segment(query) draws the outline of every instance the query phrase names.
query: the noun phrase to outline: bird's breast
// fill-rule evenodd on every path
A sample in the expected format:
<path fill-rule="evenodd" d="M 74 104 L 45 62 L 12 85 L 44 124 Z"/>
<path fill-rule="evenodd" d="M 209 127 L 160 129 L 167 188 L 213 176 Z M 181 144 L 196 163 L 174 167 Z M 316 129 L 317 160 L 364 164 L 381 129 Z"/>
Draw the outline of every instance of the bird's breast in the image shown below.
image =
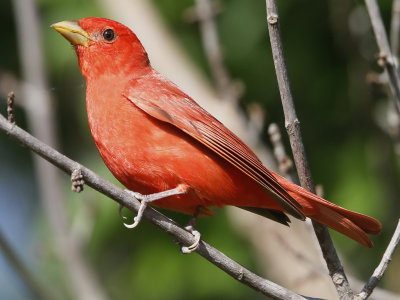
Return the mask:
<path fill-rule="evenodd" d="M 161 169 L 155 162 L 165 153 L 165 160 L 167 151 L 171 156 L 174 156 L 173 149 L 161 145 L 166 138 L 165 133 L 159 128 L 155 126 L 148 116 L 122 95 L 122 92 L 118 94 L 111 94 L 104 91 L 99 98 L 98 93 L 87 93 L 87 109 L 89 125 L 93 138 L 100 153 L 105 163 L 112 173 L 126 186 L 130 189 L 134 189 L 140 192 L 155 192 L 157 185 L 162 185 L 161 178 L 165 170 L 161 173 Z"/>

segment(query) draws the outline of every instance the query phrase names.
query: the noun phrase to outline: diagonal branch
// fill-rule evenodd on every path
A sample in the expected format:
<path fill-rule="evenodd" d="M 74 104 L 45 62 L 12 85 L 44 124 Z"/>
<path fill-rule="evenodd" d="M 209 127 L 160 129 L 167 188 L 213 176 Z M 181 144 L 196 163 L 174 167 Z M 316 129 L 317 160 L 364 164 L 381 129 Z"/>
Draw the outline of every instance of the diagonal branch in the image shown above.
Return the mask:
<path fill-rule="evenodd" d="M 283 51 L 283 47 L 279 29 L 277 4 L 275 0 L 266 0 L 268 28 L 276 74 L 280 92 L 285 118 L 285 126 L 288 133 L 296 167 L 301 185 L 302 186 L 312 192 L 316 192 L 312 180 L 311 173 L 309 168 L 301 135 L 300 127 L 300 123 L 297 117 L 289 82 Z M 344 299 L 352 297 L 353 293 L 351 289 L 340 261 L 333 244 L 332 240 L 326 227 L 318 223 L 313 221 L 314 230 L 320 244 L 323 255 L 328 267 L 330 275 L 340 297 Z"/>
<path fill-rule="evenodd" d="M 70 159 L 34 137 L 16 125 L 10 123 L 0 114 L 0 130 L 4 132 L 13 139 L 21 143 L 48 161 L 68 174 L 72 174 L 76 169 L 80 171 L 87 185 L 102 193 L 130 210 L 135 211 L 139 209 L 140 203 L 127 193 L 108 181 L 102 178 L 89 169 Z M 207 243 L 202 240 L 196 252 L 232 277 L 242 283 L 261 293 L 274 299 L 314 299 L 316 298 L 304 297 L 259 276 L 244 267 Z M 154 225 L 173 237 L 177 241 L 185 245 L 191 245 L 194 241 L 194 236 L 176 224 L 176 223 L 152 208 L 147 208 L 144 212 L 144 217 Z"/>
<path fill-rule="evenodd" d="M 362 290 L 355 298 L 357 300 L 361 300 L 366 299 L 370 296 L 374 289 L 382 278 L 387 268 L 398 245 L 400 241 L 400 221 L 399 219 L 396 229 L 388 246 L 383 256 L 381 261 L 365 285 Z"/>

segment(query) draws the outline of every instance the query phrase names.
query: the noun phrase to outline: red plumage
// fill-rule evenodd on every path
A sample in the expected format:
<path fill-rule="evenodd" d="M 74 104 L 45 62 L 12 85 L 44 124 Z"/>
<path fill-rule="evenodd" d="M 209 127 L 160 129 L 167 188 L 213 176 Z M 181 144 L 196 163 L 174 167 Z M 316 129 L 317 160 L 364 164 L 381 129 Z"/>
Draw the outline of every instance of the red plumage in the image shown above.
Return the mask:
<path fill-rule="evenodd" d="M 129 189 L 144 194 L 154 193 L 174 188 L 181 184 L 189 188 L 188 193 L 169 197 L 152 202 L 156 206 L 192 214 L 198 206 L 218 206 L 231 205 L 250 208 L 261 208 L 271 218 L 282 223 L 288 222 L 283 213 L 288 213 L 300 219 L 307 216 L 342 233 L 364 245 L 371 247 L 372 243 L 367 234 L 379 234 L 382 225 L 373 218 L 341 208 L 309 192 L 265 168 L 257 157 L 242 141 L 171 82 L 151 67 L 146 53 L 136 35 L 123 25 L 111 20 L 99 18 L 86 18 L 78 21 L 78 31 L 56 29 L 74 44 L 79 60 L 80 67 L 87 83 L 86 103 L 90 128 L 97 147 L 106 165 L 119 181 Z M 105 34 L 105 30 L 111 30 L 114 34 L 112 41 Z M 78 41 L 75 34 L 80 34 Z M 87 39 L 82 42 L 82 35 Z"/>

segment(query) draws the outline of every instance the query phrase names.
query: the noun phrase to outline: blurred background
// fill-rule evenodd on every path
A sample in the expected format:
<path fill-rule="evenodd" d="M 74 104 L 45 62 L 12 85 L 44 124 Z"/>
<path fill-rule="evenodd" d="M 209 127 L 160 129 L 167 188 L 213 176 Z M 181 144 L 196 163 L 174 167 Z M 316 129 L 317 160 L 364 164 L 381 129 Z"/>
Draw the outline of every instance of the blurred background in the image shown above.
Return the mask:
<path fill-rule="evenodd" d="M 154 67 L 172 79 L 248 143 L 271 168 L 276 168 L 267 129 L 273 121 L 281 128 L 284 145 L 290 154 L 268 36 L 264 1 L 219 0 L 211 1 L 211 15 L 199 0 L 84 0 L 2 0 L 0 4 L 0 21 L 2 32 L 0 55 L 0 112 L 5 115 L 7 92 L 16 91 L 16 123 L 70 157 L 116 183 L 98 155 L 87 126 L 84 97 L 85 85 L 72 47 L 48 26 L 58 21 L 93 16 L 112 18 L 125 24 L 135 31 L 147 50 Z M 262 295 L 239 283 L 197 255 L 182 255 L 170 238 L 145 221 L 135 230 L 128 230 L 122 224 L 116 203 L 87 187 L 83 193 L 73 194 L 69 177 L 36 157 L 28 150 L 15 143 L 4 134 L 0 134 L 0 299 L 263 299 Z M 400 123 L 393 109 L 385 78 L 376 62 L 378 50 L 363 1 L 301 1 L 279 1 L 282 34 L 293 94 L 314 181 L 323 187 L 325 198 L 347 208 L 378 218 L 383 224 L 383 234 L 374 238 L 375 248 L 367 249 L 334 232 L 334 241 L 356 290 L 370 276 L 380 260 L 397 223 L 400 209 Z M 269 279 L 308 296 L 335 298 L 331 285 L 311 234 L 305 240 L 297 230 L 304 225 L 296 223 L 289 229 L 232 209 L 217 209 L 213 217 L 200 219 L 198 226 L 205 240 L 245 266 Z M 380 287 L 400 295 L 400 253 L 397 252 Z M 222 76 L 214 77 L 215 66 L 220 69 L 218 57 L 210 55 L 214 48 L 206 23 L 214 28 L 223 58 Z M 392 1 L 379 1 L 384 20 L 390 32 Z M 182 225 L 190 218 L 178 213 L 162 211 Z M 400 299 L 394 294 L 386 293 L 386 299 Z M 327 286 L 317 290 L 316 281 Z M 20 264 L 12 263 L 16 255 Z"/>

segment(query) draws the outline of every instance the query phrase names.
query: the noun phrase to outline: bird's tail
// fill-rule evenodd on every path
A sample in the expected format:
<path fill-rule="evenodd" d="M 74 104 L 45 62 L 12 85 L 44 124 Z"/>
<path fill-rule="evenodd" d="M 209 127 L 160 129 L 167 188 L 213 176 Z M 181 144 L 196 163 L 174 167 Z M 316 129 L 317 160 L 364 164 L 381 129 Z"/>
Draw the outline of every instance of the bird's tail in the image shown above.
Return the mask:
<path fill-rule="evenodd" d="M 281 185 L 288 191 L 291 196 L 303 206 L 303 213 L 308 217 L 339 232 L 368 247 L 372 247 L 373 243 L 367 234 L 379 234 L 381 230 L 381 223 L 377 220 L 371 217 L 345 209 L 311 193 L 280 176 L 274 174 Z"/>

